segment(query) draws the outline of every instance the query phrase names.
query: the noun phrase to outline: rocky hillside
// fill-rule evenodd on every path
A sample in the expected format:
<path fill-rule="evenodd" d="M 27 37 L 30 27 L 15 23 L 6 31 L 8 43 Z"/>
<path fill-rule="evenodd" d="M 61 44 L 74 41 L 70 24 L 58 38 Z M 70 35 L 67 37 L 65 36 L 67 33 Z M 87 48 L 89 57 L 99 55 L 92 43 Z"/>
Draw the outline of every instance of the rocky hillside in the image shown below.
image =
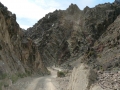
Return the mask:
<path fill-rule="evenodd" d="M 81 13 L 81 12 L 77 6 L 72 4 L 68 9 L 64 11 L 60 10 L 59 11 L 57 10 L 52 13 L 50 13 L 48 14 L 36 23 L 33 27 L 28 29 L 26 33 L 27 36 L 34 40 L 34 42 L 38 45 L 39 49 L 40 53 L 41 51 L 42 58 L 45 62 L 47 61 L 46 65 L 47 64 L 57 63 L 57 64 L 62 62 L 70 58 L 71 54 L 70 50 L 69 49 L 69 44 L 67 40 L 71 37 L 71 34 L 75 34 L 70 32 L 73 32 L 75 28 L 76 29 L 78 30 L 79 27 L 77 27 L 79 23 L 79 17 L 80 19 L 79 13 Z"/>
<path fill-rule="evenodd" d="M 31 39 L 25 37 L 24 35 L 24 31 L 20 28 L 18 23 L 16 21 L 16 15 L 11 13 L 11 12 L 7 10 L 7 6 L 6 8 L 1 2 L 0 4 L 0 87 L 1 85 L 1 80 L 4 79 L 9 76 L 9 77 L 12 76 L 17 75 L 23 77 L 22 75 L 28 75 L 38 72 L 36 73 L 42 74 L 47 73 L 47 70 L 42 62 L 42 60 L 38 50 L 38 48 L 35 44 Z"/>
<path fill-rule="evenodd" d="M 75 4 L 71 4 L 66 10 L 57 10 L 52 13 L 47 14 L 46 16 L 41 19 L 32 27 L 27 30 L 25 35 L 33 40 L 37 45 L 40 52 L 41 57 L 46 65 L 55 64 L 63 64 L 64 67 L 70 67 L 79 66 L 74 70 L 72 75 L 70 81 L 68 90 L 119 90 L 119 81 L 117 80 L 115 81 L 113 80 L 119 76 L 119 72 L 120 64 L 119 66 L 120 60 L 120 54 L 119 56 L 120 50 L 119 51 L 120 45 L 120 1 L 116 0 L 112 3 L 107 3 L 98 5 L 93 8 L 85 7 L 84 10 L 80 10 Z M 80 85 L 79 80 L 84 80 L 78 77 L 82 77 L 83 76 L 83 78 L 87 78 L 85 82 L 85 87 L 83 86 L 84 89 L 80 89 L 76 87 Z M 96 80 L 91 79 L 87 76 L 91 75 L 91 70 L 95 72 L 98 76 L 94 76 Z M 75 60 L 77 63 L 73 65 L 74 64 L 70 62 L 74 62 Z M 108 84 L 101 84 L 101 82 L 105 82 Z M 83 75 L 81 73 L 80 75 L 80 70 L 83 71 Z M 85 63 L 85 66 L 81 67 L 81 62 L 83 66 Z M 86 77 L 84 73 L 88 73 Z M 106 79 L 107 75 L 109 79 Z M 79 60 L 79 63 L 76 61 Z M 95 83 L 95 85 L 91 84 Z M 75 83 L 70 83 L 73 82 Z"/>
<path fill-rule="evenodd" d="M 119 63 L 120 63 L 120 35 L 120 0 L 116 0 L 112 3 L 107 3 L 98 5 L 93 8 L 85 7 L 84 10 L 80 10 L 76 4 L 72 4 L 65 10 L 57 10 L 52 13 L 48 14 L 37 22 L 34 26 L 25 31 L 20 28 L 16 21 L 16 16 L 9 11 L 7 9 L 4 5 L 0 3 L 0 76 L 1 80 L 5 76 L 16 75 L 20 75 L 35 73 L 44 74 L 48 72 L 44 64 L 48 66 L 53 65 L 61 65 L 65 67 L 70 69 L 73 67 L 75 67 L 70 78 L 70 81 L 68 86 L 68 90 L 119 90 L 120 85 L 119 83 L 120 67 Z"/>
<path fill-rule="evenodd" d="M 105 30 L 94 43 L 92 47 L 90 47 L 86 53 L 81 57 L 79 57 L 79 59 L 80 63 L 84 63 L 88 65 L 90 65 L 89 66 L 78 64 L 78 67 L 74 68 L 74 69 L 71 76 L 68 88 L 67 90 L 119 90 L 120 88 L 120 79 L 119 81 L 120 71 L 119 73 L 120 69 L 120 50 L 119 51 L 120 45 L 120 15 L 119 13 L 116 17 L 116 14 L 113 14 L 113 18 L 115 15 L 115 21 L 112 17 L 113 21 L 113 22 L 104 29 Z M 117 6 L 117 10 L 120 6 L 120 2 L 116 0 L 112 5 Z M 82 85 L 83 86 L 80 86 L 79 82 L 83 82 Z M 96 73 L 96 75 L 93 75 L 93 73 Z M 112 16 L 112 13 L 109 14 Z M 103 8 L 103 5 L 99 5 L 102 6 Z M 120 11 L 119 9 L 118 14 Z M 104 26 L 106 24 L 105 22 Z M 75 83 L 70 83 L 73 82 Z M 103 30 L 102 28 L 101 30 Z M 92 77 L 91 75 L 92 73 Z M 83 88 L 85 89 L 82 89 Z"/>
<path fill-rule="evenodd" d="M 26 33 L 26 36 L 32 39 L 37 45 L 39 49 L 40 53 L 42 57 L 41 57 L 47 65 L 48 63 L 53 65 L 53 63 L 57 64 L 61 64 L 68 60 L 74 60 L 74 59 L 83 55 L 85 56 L 84 58 L 85 60 L 83 61 L 88 63 L 91 62 L 99 63 L 97 62 L 100 60 L 96 61 L 96 58 L 100 57 L 101 51 L 103 48 L 105 44 L 104 43 L 106 42 L 108 44 L 106 41 L 103 43 L 102 42 L 100 39 L 106 32 L 107 28 L 112 24 L 120 13 L 120 8 L 119 1 L 116 0 L 115 2 L 111 4 L 111 3 L 100 4 L 96 6 L 93 8 L 86 7 L 83 11 L 78 8 L 77 5 L 72 4 L 65 10 L 57 10 L 52 13 L 47 14 L 47 15 L 38 21 L 33 27 L 28 29 Z M 92 62 L 88 59 L 92 58 Z M 107 39 L 102 38 L 102 40 L 107 40 Z M 105 36 L 111 36 L 107 34 L 106 34 Z M 103 64 L 102 64 L 103 66 L 105 65 Z"/>

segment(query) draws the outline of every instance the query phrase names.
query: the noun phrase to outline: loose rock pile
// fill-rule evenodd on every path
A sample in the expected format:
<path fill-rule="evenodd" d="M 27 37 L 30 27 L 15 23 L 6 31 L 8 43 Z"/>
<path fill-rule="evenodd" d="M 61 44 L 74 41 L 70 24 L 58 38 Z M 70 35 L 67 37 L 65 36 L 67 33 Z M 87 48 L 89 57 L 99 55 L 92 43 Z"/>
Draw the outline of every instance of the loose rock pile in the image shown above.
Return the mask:
<path fill-rule="evenodd" d="M 118 72 L 105 72 L 99 75 L 99 79 L 98 83 L 102 88 L 106 90 L 106 89 L 115 90 L 120 90 L 120 71 Z"/>

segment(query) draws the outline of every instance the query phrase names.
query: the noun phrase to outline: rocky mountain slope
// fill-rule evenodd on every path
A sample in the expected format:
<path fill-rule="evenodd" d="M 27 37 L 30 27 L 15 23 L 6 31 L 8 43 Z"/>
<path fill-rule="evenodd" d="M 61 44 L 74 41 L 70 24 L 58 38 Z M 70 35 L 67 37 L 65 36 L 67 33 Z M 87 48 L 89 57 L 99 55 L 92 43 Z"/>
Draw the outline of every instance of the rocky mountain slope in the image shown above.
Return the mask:
<path fill-rule="evenodd" d="M 72 86 L 67 89 L 70 90 L 115 90 L 113 89 L 119 90 L 118 88 L 119 86 L 119 82 L 117 79 L 118 83 L 111 84 L 114 82 L 109 82 L 108 86 L 109 87 L 101 88 L 107 85 L 102 84 L 102 86 L 94 86 L 92 87 L 88 86 L 93 84 L 91 83 L 98 83 L 100 82 L 95 82 L 101 80 L 100 77 L 102 77 L 102 81 L 104 82 L 108 82 L 105 78 L 107 75 L 111 81 L 119 75 L 118 72 L 119 72 L 120 64 L 119 66 L 120 61 L 119 52 L 120 54 L 119 46 L 120 40 L 119 36 L 120 36 L 119 30 L 120 31 L 119 15 L 120 15 L 120 0 L 116 0 L 112 3 L 108 3 L 98 5 L 93 8 L 85 7 L 85 9 L 84 10 L 80 10 L 75 4 L 71 4 L 66 10 L 57 10 L 52 13 L 47 14 L 46 16 L 41 19 L 32 27 L 27 30 L 25 35 L 30 38 L 36 43 L 38 47 L 43 60 L 46 65 L 58 64 L 62 64 L 62 66 L 67 67 L 73 67 L 77 65 L 78 69 L 75 71 L 73 71 L 73 76 L 71 76 L 71 79 L 70 86 Z M 97 74 L 96 81 L 93 82 L 86 76 L 88 79 L 86 79 L 88 83 L 89 84 L 82 88 L 86 88 L 88 89 L 83 89 L 75 88 L 76 84 L 75 83 L 71 84 L 75 79 L 75 82 L 79 81 L 79 77 L 81 77 L 81 73 L 79 76 L 79 67 L 82 63 L 87 64 L 90 69 L 90 70 L 84 72 L 88 72 L 88 76 L 91 75 L 90 72 L 91 68 Z M 78 60 L 78 58 L 80 62 L 73 66 L 71 62 Z M 113 86 L 113 88 L 110 88 L 109 85 L 114 85 Z M 110 76 L 112 72 L 113 76 Z M 117 89 L 116 89 L 115 85 L 117 85 Z M 79 83 L 77 85 L 80 86 Z M 90 80 L 90 85 L 89 83 Z"/>
<path fill-rule="evenodd" d="M 13 76 L 17 77 L 18 76 L 24 77 L 22 76 L 27 75 L 29 75 L 35 73 L 43 74 L 47 73 L 47 69 L 46 68 L 42 62 L 41 57 L 39 53 L 38 48 L 32 40 L 28 38 L 25 38 L 24 33 L 24 31 L 20 28 L 18 23 L 16 21 L 16 15 L 11 13 L 11 12 L 7 10 L 7 6 L 6 8 L 1 2 L 0 5 L 0 88 L 1 86 L 1 80 L 2 80 L 8 77 L 12 79 L 13 79 L 13 83 L 15 78 Z"/>
<path fill-rule="evenodd" d="M 36 43 L 38 47 L 43 60 L 48 63 L 45 64 L 52 63 L 61 64 L 68 60 L 72 60 L 72 58 L 79 57 L 84 55 L 84 62 L 91 63 L 94 62 L 94 64 L 98 63 L 99 59 L 97 62 L 96 58 L 100 57 L 102 55 L 100 55 L 105 44 L 103 44 L 106 42 L 108 45 L 108 41 L 104 41 L 104 43 L 101 43 L 103 42 L 102 40 L 108 40 L 101 37 L 104 36 L 110 36 L 110 34 L 108 35 L 109 34 L 103 35 L 106 33 L 107 29 L 115 20 L 120 13 L 120 5 L 118 1 L 117 0 L 113 3 L 107 3 L 98 5 L 93 8 L 86 7 L 83 11 L 78 8 L 77 5 L 71 4 L 67 10 L 57 10 L 52 13 L 47 14 L 47 15 L 38 21 L 33 27 L 28 29 L 26 32 L 26 36 L 30 38 Z M 94 59 L 91 62 L 90 58 Z"/>
<path fill-rule="evenodd" d="M 20 28 L 16 21 L 16 16 L 9 11 L 7 9 L 4 5 L 0 3 L 0 73 L 1 77 L 8 75 L 20 75 L 26 73 L 30 74 L 35 73 L 44 74 L 48 72 L 45 66 L 57 65 L 61 65 L 65 68 L 70 69 L 74 68 L 71 76 L 67 90 L 119 90 L 120 85 L 119 78 L 120 72 L 119 74 L 120 68 L 120 49 L 119 51 L 120 45 L 120 0 L 116 0 L 112 3 L 108 3 L 96 5 L 93 9 L 86 6 L 84 10 L 80 10 L 76 4 L 72 4 L 65 10 L 57 10 L 52 13 L 48 14 L 37 22 L 34 26 L 25 31 Z"/>
<path fill-rule="evenodd" d="M 70 36 L 71 38 L 71 32 L 73 31 L 73 23 L 75 23 L 77 25 L 79 19 L 79 15 L 80 11 L 78 7 L 77 6 L 72 4 L 69 8 L 65 11 L 60 10 L 60 11 L 57 10 L 52 13 L 47 14 L 44 18 L 38 21 L 33 27 L 28 29 L 26 33 L 27 36 L 34 40 L 34 41 L 38 46 L 42 56 L 42 58 L 46 63 L 47 64 L 57 63 L 57 64 L 62 62 L 69 58 L 71 56 L 70 51 L 68 47 L 68 43 L 67 41 Z M 77 29 L 77 27 L 74 27 L 75 28 Z M 75 9 L 76 11 L 73 10 Z M 72 8 L 72 12 L 71 10 Z"/>

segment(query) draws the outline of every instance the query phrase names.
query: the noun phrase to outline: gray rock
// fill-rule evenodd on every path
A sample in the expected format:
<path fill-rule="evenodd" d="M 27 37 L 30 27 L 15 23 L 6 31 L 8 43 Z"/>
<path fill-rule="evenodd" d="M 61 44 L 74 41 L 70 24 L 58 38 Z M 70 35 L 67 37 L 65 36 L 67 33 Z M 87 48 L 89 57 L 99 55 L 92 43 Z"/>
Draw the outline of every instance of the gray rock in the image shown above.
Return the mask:
<path fill-rule="evenodd" d="M 116 3 L 120 3 L 120 0 L 115 0 Z"/>

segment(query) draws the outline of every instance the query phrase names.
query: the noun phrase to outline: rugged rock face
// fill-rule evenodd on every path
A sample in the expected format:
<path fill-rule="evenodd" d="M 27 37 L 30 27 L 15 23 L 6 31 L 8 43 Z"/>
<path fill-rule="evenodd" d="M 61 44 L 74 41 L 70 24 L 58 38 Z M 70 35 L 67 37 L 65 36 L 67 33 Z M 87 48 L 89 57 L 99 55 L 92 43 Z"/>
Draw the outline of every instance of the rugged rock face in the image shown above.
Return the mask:
<path fill-rule="evenodd" d="M 43 63 L 47 65 L 60 64 L 66 63 L 64 64 L 68 67 L 72 66 L 69 63 L 80 58 L 80 62 L 78 63 L 80 67 L 74 69 L 70 81 L 70 85 L 67 90 L 80 90 L 119 90 L 120 85 L 118 80 L 114 81 L 113 79 L 118 79 L 119 74 L 120 62 L 120 49 L 119 51 L 120 45 L 120 0 L 115 0 L 115 3 L 110 3 L 100 4 L 92 8 L 86 7 L 83 11 L 78 8 L 76 4 L 72 4 L 65 10 L 57 10 L 52 13 L 48 14 L 40 20 L 32 27 L 25 31 L 20 28 L 16 21 L 16 16 L 9 11 L 8 11 L 6 7 L 0 3 L 0 73 L 2 74 L 7 73 L 11 74 L 20 73 L 33 73 L 38 72 L 41 74 L 48 72 Z M 108 84 L 104 84 L 101 82 L 107 82 L 106 75 L 110 81 Z M 93 71 L 98 75 L 96 80 L 96 74 L 92 75 Z M 84 85 L 81 83 L 84 78 Z M 105 87 L 110 85 L 113 87 Z M 82 65 L 81 63 L 86 63 Z M 95 75 L 92 79 L 91 77 Z"/>
<path fill-rule="evenodd" d="M 34 42 L 38 45 L 40 53 L 45 63 L 47 61 L 46 65 L 47 64 L 54 64 L 52 63 L 60 64 L 68 60 L 72 60 L 72 58 L 78 57 L 83 55 L 84 54 L 85 55 L 85 59 L 92 56 L 91 54 L 93 54 L 95 50 L 93 49 L 94 45 L 101 36 L 106 30 L 110 24 L 112 24 L 117 17 L 120 13 L 120 6 L 118 3 L 114 3 L 110 4 L 111 3 L 104 3 L 106 4 L 102 4 L 95 6 L 97 7 L 91 8 L 87 7 L 82 11 L 76 6 L 78 5 L 71 4 L 68 9 L 63 11 L 61 10 L 57 10 L 52 13 L 47 14 L 47 15 L 36 23 L 33 27 L 28 29 L 26 33 L 26 36 L 34 40 Z M 94 55 L 94 59 L 95 57 L 97 55 Z"/>
<path fill-rule="evenodd" d="M 38 51 L 37 47 L 33 41 L 28 38 L 26 39 L 24 36 L 24 32 L 19 26 L 16 21 L 16 16 L 6 9 L 8 8 L 4 6 L 4 5 L 0 3 L 0 76 L 1 74 L 0 78 L 2 79 L 2 76 L 7 75 L 21 74 L 26 73 L 35 73 L 36 71 L 40 73 L 41 74 L 43 74 L 47 72 L 47 70 L 42 62 L 41 57 Z"/>
<path fill-rule="evenodd" d="M 67 12 L 65 11 L 60 11 L 56 10 L 55 12 L 51 13 L 50 13 L 43 18 L 44 19 L 39 20 L 37 24 L 36 24 L 31 28 L 28 29 L 26 33 L 28 34 L 26 35 L 35 41 L 35 43 L 37 43 L 42 56 L 42 59 L 46 62 L 47 60 L 47 64 L 55 63 L 57 63 L 55 62 L 60 63 L 66 60 L 71 56 L 70 51 L 68 47 L 68 43 L 67 41 L 70 36 L 71 36 L 71 32 L 73 31 L 73 19 L 76 18 L 74 22 L 76 22 L 77 23 L 79 16 L 80 11 L 77 6 L 72 4 L 67 10 Z M 75 13 L 74 9 L 78 10 Z M 74 28 L 76 28 L 75 26 Z"/>
<path fill-rule="evenodd" d="M 97 56 L 96 61 L 98 61 L 101 67 L 99 68 L 102 68 L 104 70 L 111 70 L 117 68 L 115 67 L 120 67 L 119 64 L 119 57 L 120 59 L 119 55 L 120 49 L 119 51 L 120 46 L 119 48 L 120 38 L 119 39 L 120 35 L 120 32 L 119 34 L 120 29 L 119 31 L 120 25 L 119 27 L 120 21 L 120 16 L 118 16 L 116 20 L 110 25 L 109 26 L 104 33 L 105 34 L 102 34 L 98 40 L 98 41 L 95 42 L 94 49 L 96 52 Z M 97 68 L 96 66 L 95 68 Z"/>
<path fill-rule="evenodd" d="M 30 38 L 38 45 L 40 53 L 45 64 L 50 65 L 51 64 L 58 64 L 67 63 L 66 67 L 67 66 L 70 66 L 68 61 L 73 61 L 77 59 L 78 58 L 83 57 L 80 62 L 86 64 L 97 73 L 102 76 L 99 72 L 105 73 L 107 71 L 112 72 L 116 71 L 115 72 L 113 76 L 118 75 L 119 67 L 120 67 L 119 63 L 120 59 L 119 55 L 120 51 L 119 49 L 120 37 L 119 39 L 120 33 L 119 34 L 120 28 L 119 17 L 120 13 L 120 5 L 119 0 L 115 0 L 115 2 L 114 3 L 110 3 L 100 4 L 92 8 L 86 7 L 82 12 L 76 5 L 72 4 L 69 7 L 69 8 L 63 11 L 61 10 L 56 10 L 55 12 L 47 14 L 47 15 L 36 23 L 33 27 L 28 29 L 26 33 L 26 36 Z M 110 90 L 112 89 L 108 87 L 102 88 L 97 82 L 96 85 L 91 86 L 90 90 Z M 72 89 L 69 90 L 77 90 L 75 84 L 71 84 Z M 76 78 L 77 80 L 77 76 L 73 74 L 73 75 L 72 79 Z M 119 84 L 115 82 L 115 83 L 119 88 Z M 112 90 L 116 89 L 116 87 L 115 86 Z M 88 80 L 90 79 L 87 79 L 87 83 L 89 83 Z M 73 71 L 75 74 L 77 71 L 76 72 Z M 79 74 L 79 69 L 78 72 Z M 105 78 L 104 76 L 103 79 Z"/>
<path fill-rule="evenodd" d="M 120 84 L 118 77 L 119 79 L 119 74 L 120 68 L 119 64 L 120 54 L 119 56 L 120 50 L 119 51 L 120 45 L 119 46 L 120 41 L 120 23 L 120 15 L 118 15 L 114 21 L 106 28 L 104 33 L 96 40 L 92 48 L 87 51 L 89 52 L 85 52 L 87 53 L 83 55 L 84 57 L 85 58 L 81 58 L 81 62 L 83 62 L 89 65 L 90 69 L 91 67 L 95 70 L 97 70 L 97 76 L 98 74 L 97 80 L 89 89 L 84 86 L 86 84 L 81 85 L 87 89 L 81 89 L 84 90 L 119 90 L 120 85 L 119 82 Z M 71 78 L 69 82 L 71 87 L 68 88 L 68 90 L 79 90 L 76 85 L 80 86 L 77 81 L 81 80 L 79 81 L 83 82 L 82 81 L 81 79 L 78 79 L 80 75 L 84 74 L 84 69 L 81 73 L 82 74 L 78 74 L 76 73 L 80 73 L 80 71 L 78 67 L 75 71 L 74 69 L 73 72 L 71 76 Z M 71 84 L 74 80 L 75 84 Z M 90 78 L 86 77 L 85 80 Z M 74 75 L 76 74 L 78 75 L 79 76 Z M 86 82 L 89 83 L 89 81 Z M 76 77 L 77 79 L 75 79 Z"/>

